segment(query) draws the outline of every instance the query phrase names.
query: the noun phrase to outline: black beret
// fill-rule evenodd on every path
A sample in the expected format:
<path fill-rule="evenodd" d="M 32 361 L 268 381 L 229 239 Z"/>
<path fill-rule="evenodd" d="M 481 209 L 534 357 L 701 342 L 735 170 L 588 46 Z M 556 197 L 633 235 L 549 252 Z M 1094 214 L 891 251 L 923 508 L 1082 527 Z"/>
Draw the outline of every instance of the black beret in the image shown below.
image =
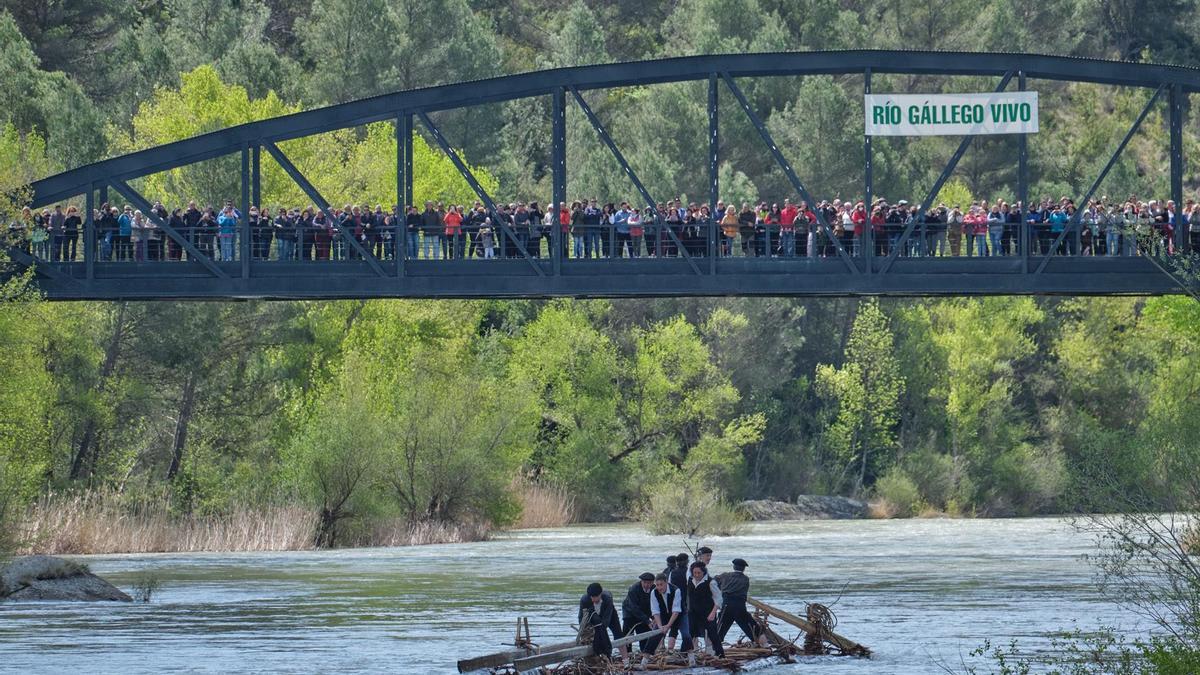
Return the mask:
<path fill-rule="evenodd" d="M 704 546 L 697 549 L 697 555 L 711 554 L 713 552 L 711 548 Z"/>
<path fill-rule="evenodd" d="M 676 562 L 676 556 L 672 555 L 666 558 L 667 565 L 669 566 L 673 566 Z"/>
<path fill-rule="evenodd" d="M 590 597 L 597 597 L 601 595 L 603 591 L 601 584 L 594 582 L 589 584 L 587 588 L 587 595 Z"/>
<path fill-rule="evenodd" d="M 676 563 L 682 565 L 686 565 L 689 560 L 689 555 L 686 553 L 681 553 L 676 556 Z"/>
<path fill-rule="evenodd" d="M 638 578 L 642 581 L 655 581 L 655 575 L 649 572 L 643 572 Z"/>
<path fill-rule="evenodd" d="M 732 566 L 736 569 L 743 569 L 748 567 L 748 563 L 744 560 L 740 558 L 736 558 L 732 560 Z"/>

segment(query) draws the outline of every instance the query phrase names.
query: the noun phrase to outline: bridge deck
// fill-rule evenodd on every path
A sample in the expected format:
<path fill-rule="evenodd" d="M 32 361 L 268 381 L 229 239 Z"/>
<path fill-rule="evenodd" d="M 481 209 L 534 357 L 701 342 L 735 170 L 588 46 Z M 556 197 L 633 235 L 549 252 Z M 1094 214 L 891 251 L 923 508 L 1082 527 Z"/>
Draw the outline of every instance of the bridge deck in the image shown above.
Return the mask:
<path fill-rule="evenodd" d="M 379 276 L 365 261 L 254 261 L 249 276 L 243 278 L 241 262 L 216 262 L 229 278 L 217 278 L 197 262 L 97 262 L 93 279 L 86 279 L 83 263 L 38 263 L 56 274 L 39 279 L 39 286 L 49 300 L 76 300 L 246 298 L 304 299 L 363 298 L 473 298 L 747 296 L 819 296 L 1080 295 L 1154 295 L 1180 292 L 1171 279 L 1142 257 L 1054 257 L 1041 274 L 1034 272 L 1039 259 L 1024 260 L 1016 256 L 988 258 L 898 258 L 886 274 L 879 273 L 885 261 L 876 258 L 867 274 L 865 260 L 855 259 L 855 273 L 838 258 L 740 258 L 694 259 L 702 271 L 698 275 L 684 258 L 564 261 L 557 275 L 550 259 L 405 261 L 402 277 L 389 268 L 387 276 Z M 540 266 L 545 276 L 538 276 L 533 266 Z"/>

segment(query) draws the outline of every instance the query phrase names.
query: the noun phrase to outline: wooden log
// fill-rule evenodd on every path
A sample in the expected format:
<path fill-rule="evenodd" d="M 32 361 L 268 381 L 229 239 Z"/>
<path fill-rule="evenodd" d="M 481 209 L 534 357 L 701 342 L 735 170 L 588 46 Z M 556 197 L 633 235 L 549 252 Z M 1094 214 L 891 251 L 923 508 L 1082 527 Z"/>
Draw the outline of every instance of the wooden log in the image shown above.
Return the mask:
<path fill-rule="evenodd" d="M 460 660 L 457 663 L 459 673 L 465 673 L 490 668 L 497 668 L 511 663 L 516 659 L 525 657 L 535 654 L 561 650 L 576 646 L 576 642 L 572 641 L 542 646 L 535 649 L 521 648 Z"/>
<path fill-rule="evenodd" d="M 815 625 L 807 620 L 782 610 L 773 607 L 753 598 L 748 598 L 749 604 L 773 617 L 785 622 L 808 633 L 814 633 L 817 629 Z M 845 653 L 862 656 L 869 656 L 870 652 L 868 648 L 831 631 L 828 636 L 829 640 Z"/>
<path fill-rule="evenodd" d="M 516 659 L 513 663 L 518 672 L 525 672 L 541 666 L 589 656 L 593 651 L 593 647 L 589 645 L 575 646 L 569 648 Z M 628 636 L 612 641 L 612 647 L 619 647 L 631 644 L 661 634 L 660 630 L 653 630 L 639 634 Z"/>

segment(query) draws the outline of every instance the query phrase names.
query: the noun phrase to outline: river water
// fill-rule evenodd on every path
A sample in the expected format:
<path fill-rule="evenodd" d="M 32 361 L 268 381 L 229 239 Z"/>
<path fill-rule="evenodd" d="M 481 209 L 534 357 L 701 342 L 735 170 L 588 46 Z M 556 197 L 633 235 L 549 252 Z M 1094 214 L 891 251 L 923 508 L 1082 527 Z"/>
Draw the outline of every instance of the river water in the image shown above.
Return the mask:
<path fill-rule="evenodd" d="M 598 580 L 619 599 L 640 571 L 660 572 L 665 556 L 683 547 L 679 537 L 652 537 L 633 524 L 513 532 L 477 544 L 291 553 L 177 554 L 82 557 L 92 570 L 128 591 L 142 575 L 153 574 L 162 585 L 149 604 L 0 604 L 0 670 L 25 673 L 160 672 L 355 672 L 452 673 L 456 659 L 494 651 L 512 638 L 516 617 L 527 615 L 537 642 L 569 640 L 577 601 L 587 583 Z M 753 596 L 800 614 L 806 601 L 833 603 L 840 633 L 873 648 L 877 656 L 869 661 L 821 657 L 769 671 L 780 673 L 932 673 L 976 662 L 968 653 L 988 638 L 1004 644 L 1015 637 L 1025 652 L 1049 649 L 1048 632 L 1120 625 L 1129 619 L 1096 593 L 1089 565 L 1080 558 L 1091 549 L 1090 540 L 1056 519 L 978 520 L 832 521 L 753 524 L 741 536 L 706 540 L 715 549 L 714 568 L 724 571 L 734 556 L 748 560 Z"/>

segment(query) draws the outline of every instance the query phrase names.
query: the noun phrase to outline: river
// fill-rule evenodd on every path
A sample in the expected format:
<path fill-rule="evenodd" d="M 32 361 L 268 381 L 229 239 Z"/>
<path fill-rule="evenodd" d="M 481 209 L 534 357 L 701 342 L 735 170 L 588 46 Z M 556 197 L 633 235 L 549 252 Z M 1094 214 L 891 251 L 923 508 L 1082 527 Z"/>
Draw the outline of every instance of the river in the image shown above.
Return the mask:
<path fill-rule="evenodd" d="M 290 553 L 176 554 L 83 557 L 93 570 L 127 591 L 141 575 L 152 574 L 163 584 L 149 604 L 0 604 L 0 670 L 28 673 L 141 672 L 357 672 L 452 673 L 456 659 L 488 652 L 511 640 L 516 617 L 528 616 L 536 640 L 547 642 L 569 637 L 576 603 L 586 584 L 597 579 L 619 599 L 640 571 L 661 571 L 665 556 L 683 547 L 679 537 L 650 537 L 636 525 L 588 525 L 562 529 L 513 532 L 476 544 Z M 714 568 L 725 570 L 734 556 L 748 560 L 753 595 L 784 609 L 801 612 L 805 601 L 835 603 L 839 632 L 875 649 L 871 661 L 822 657 L 769 671 L 780 673 L 935 673 L 943 664 L 957 670 L 986 637 L 1003 644 L 1018 638 L 1023 651 L 1049 649 L 1046 632 L 1128 623 L 1129 619 L 1097 594 L 1084 554 L 1091 550 L 1090 540 L 1057 519 L 971 520 L 830 521 L 751 524 L 741 536 L 706 540 L 715 549 Z"/>

